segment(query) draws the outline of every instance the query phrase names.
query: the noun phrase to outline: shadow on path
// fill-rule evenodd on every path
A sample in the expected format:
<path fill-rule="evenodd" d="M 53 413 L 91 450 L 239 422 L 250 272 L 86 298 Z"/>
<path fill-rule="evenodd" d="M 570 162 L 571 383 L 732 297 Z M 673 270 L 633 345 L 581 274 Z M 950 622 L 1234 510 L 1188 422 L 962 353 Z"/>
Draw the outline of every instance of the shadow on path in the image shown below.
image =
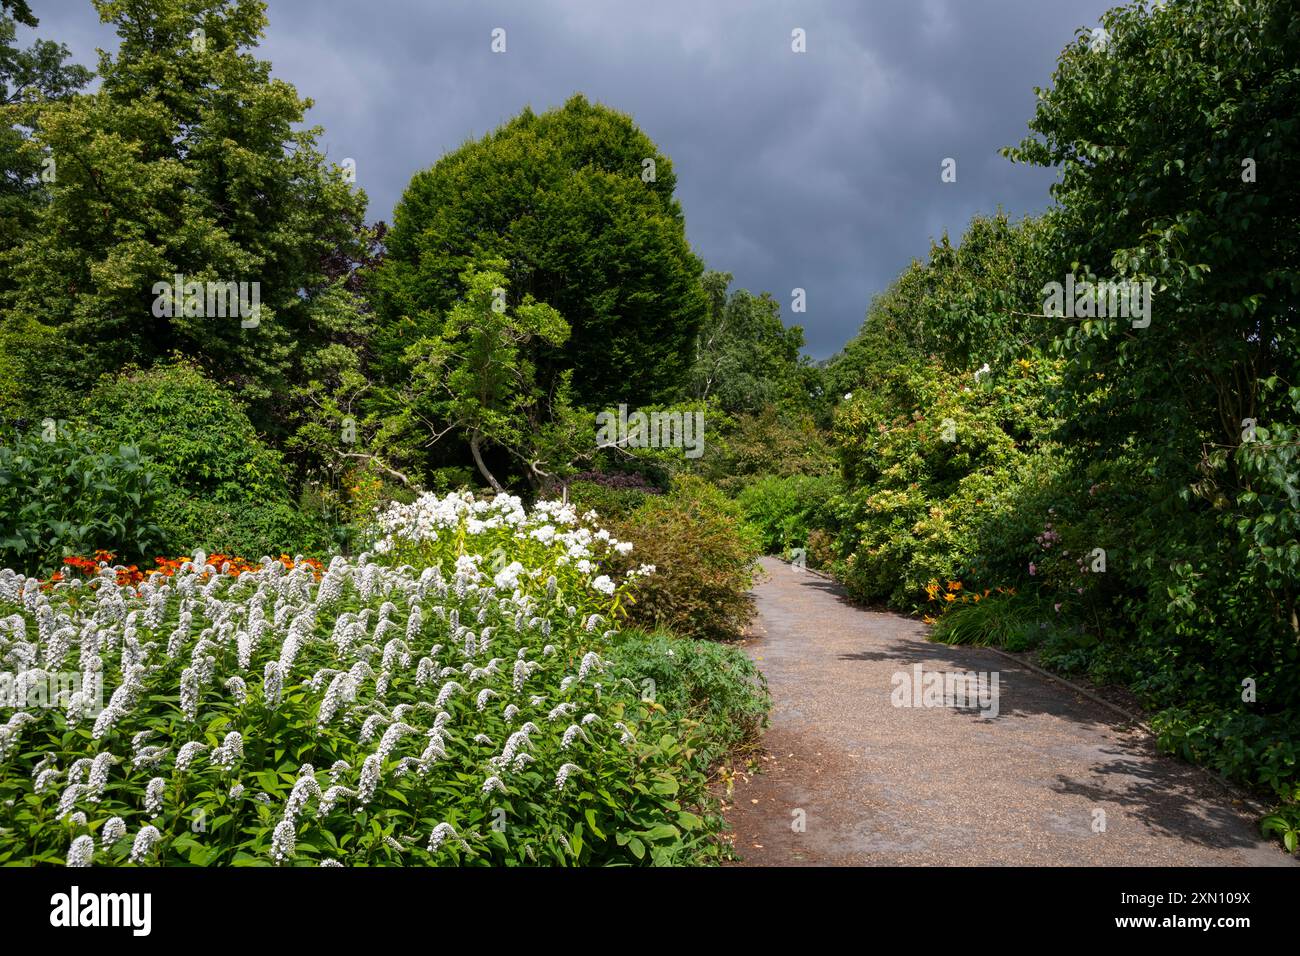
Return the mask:
<path fill-rule="evenodd" d="M 727 814 L 735 830 L 737 852 L 751 865 L 1291 865 L 1285 853 L 1260 837 L 1253 815 L 1201 771 L 1157 752 L 1145 732 L 1124 725 L 1114 712 L 985 648 L 931 644 L 925 626 L 915 620 L 854 605 L 838 585 L 770 558 L 763 560 L 766 576 L 755 589 L 757 615 L 748 649 L 767 677 L 775 703 L 761 772 L 737 783 Z M 896 706 L 895 688 L 912 681 L 917 664 L 923 674 L 984 674 L 987 689 L 997 677 L 996 717 L 964 700 L 965 706 Z"/>

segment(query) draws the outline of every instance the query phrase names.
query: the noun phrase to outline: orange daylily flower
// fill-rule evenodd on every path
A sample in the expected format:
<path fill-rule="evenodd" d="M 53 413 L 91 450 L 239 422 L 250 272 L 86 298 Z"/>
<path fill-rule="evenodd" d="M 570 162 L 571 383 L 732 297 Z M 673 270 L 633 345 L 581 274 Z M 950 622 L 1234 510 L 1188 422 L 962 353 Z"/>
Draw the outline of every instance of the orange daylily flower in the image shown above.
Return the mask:
<path fill-rule="evenodd" d="M 157 556 L 154 560 L 154 567 L 146 572 L 134 564 L 117 569 L 116 573 L 118 585 L 136 585 L 153 575 L 173 577 L 183 564 L 192 560 L 190 556 L 172 557 Z M 237 577 L 244 573 L 260 570 L 261 565 L 237 556 L 217 553 L 208 556 L 207 563 L 229 576 Z M 88 577 L 95 577 L 100 571 L 101 566 L 109 564 L 115 556 L 113 552 L 99 550 L 94 553 L 94 559 L 78 556 L 71 556 L 64 559 L 64 565 L 80 571 Z M 321 577 L 322 562 L 305 557 L 300 563 L 312 569 L 317 580 Z M 293 559 L 286 555 L 281 555 L 280 562 L 291 571 L 295 566 Z M 61 572 L 50 578 L 51 582 L 64 580 Z"/>

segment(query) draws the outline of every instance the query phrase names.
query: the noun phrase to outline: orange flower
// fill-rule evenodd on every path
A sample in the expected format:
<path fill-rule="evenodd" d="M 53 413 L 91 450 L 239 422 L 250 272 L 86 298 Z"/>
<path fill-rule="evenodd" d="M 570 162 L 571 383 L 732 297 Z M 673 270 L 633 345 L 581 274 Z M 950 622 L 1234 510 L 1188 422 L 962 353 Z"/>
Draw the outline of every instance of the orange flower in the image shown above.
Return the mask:
<path fill-rule="evenodd" d="M 192 560 L 189 556 L 172 557 L 156 556 L 153 560 L 153 568 L 144 572 L 134 563 L 116 571 L 117 582 L 121 585 L 136 585 L 155 574 L 165 577 L 173 577 L 183 564 Z M 233 577 L 237 577 L 244 573 L 260 570 L 260 566 L 237 556 L 216 553 L 208 557 L 208 564 Z M 82 572 L 89 577 L 93 577 L 99 573 L 101 563 L 109 563 L 115 556 L 112 552 L 101 550 L 94 552 L 95 560 L 77 555 L 63 558 L 64 565 Z M 305 557 L 300 563 L 312 569 L 317 580 L 321 577 L 322 562 Z M 286 568 L 293 569 L 296 563 L 286 554 L 279 559 Z M 61 573 L 51 581 L 64 579 Z"/>

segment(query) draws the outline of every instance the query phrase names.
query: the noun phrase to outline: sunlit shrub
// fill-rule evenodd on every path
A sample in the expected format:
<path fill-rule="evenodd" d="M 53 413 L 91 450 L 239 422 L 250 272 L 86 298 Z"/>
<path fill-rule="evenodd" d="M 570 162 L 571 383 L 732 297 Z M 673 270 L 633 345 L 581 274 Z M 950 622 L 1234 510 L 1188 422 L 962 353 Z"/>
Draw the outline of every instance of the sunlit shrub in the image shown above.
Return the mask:
<path fill-rule="evenodd" d="M 670 716 L 700 721 L 701 735 L 708 742 L 695 757 L 703 768 L 725 754 L 756 744 L 766 724 L 771 702 L 762 673 L 740 647 L 713 642 L 679 638 L 663 633 L 650 634 L 631 628 L 614 637 L 609 656 L 612 677 L 629 679 L 643 695 L 665 707 Z"/>
<path fill-rule="evenodd" d="M 569 499 L 583 512 L 594 511 L 602 518 L 613 519 L 624 519 L 645 502 L 648 496 L 662 494 L 661 490 L 637 475 L 624 475 L 588 473 L 574 477 L 567 486 Z"/>
<path fill-rule="evenodd" d="M 50 422 L 49 431 L 36 431 L 0 444 L 0 563 L 27 573 L 48 573 L 58 568 L 63 557 L 106 547 L 135 558 L 145 556 L 160 545 L 162 536 L 156 521 L 162 488 L 156 470 L 131 444 L 107 447 L 102 438 L 88 431 L 56 427 Z"/>
<path fill-rule="evenodd" d="M 817 527 L 825 528 L 832 520 L 829 514 L 832 501 L 840 490 L 840 484 L 834 476 L 815 477 L 799 475 L 780 477 L 772 475 L 760 478 L 745 486 L 737 496 L 737 501 L 747 521 L 759 531 L 765 551 L 769 553 L 787 553 L 791 548 L 807 546 L 810 532 Z"/>
<path fill-rule="evenodd" d="M 1056 373 L 1053 362 L 1018 362 L 977 375 L 951 372 L 936 362 L 913 361 L 883 372 L 877 388 L 861 392 L 838 408 L 836 426 L 847 488 L 836 508 L 842 527 L 835 570 L 855 597 L 911 611 L 923 606 L 925 586 L 930 580 L 966 576 L 987 560 L 979 540 L 984 527 L 1017 508 L 1017 488 L 1042 461 L 1021 445 L 1027 422 L 1042 422 L 1042 394 Z"/>
<path fill-rule="evenodd" d="M 745 523 L 738 506 L 708 482 L 692 476 L 678 476 L 668 494 L 651 498 L 616 527 L 619 535 L 635 543 L 635 560 L 655 566 L 656 571 L 639 583 L 629 615 L 629 623 L 647 630 L 664 628 L 682 636 L 715 640 L 732 640 L 742 635 L 752 615 L 753 599 L 749 592 L 754 579 L 755 559 L 763 551 L 758 536 Z"/>
<path fill-rule="evenodd" d="M 108 442 L 129 442 L 137 445 L 158 471 L 161 507 L 157 515 L 165 551 L 184 551 L 195 548 L 257 556 L 302 551 L 324 555 L 335 539 L 325 518 L 300 511 L 283 457 L 261 439 L 238 400 L 189 362 L 179 361 L 144 370 L 130 369 L 99 384 L 88 400 L 88 416 Z"/>

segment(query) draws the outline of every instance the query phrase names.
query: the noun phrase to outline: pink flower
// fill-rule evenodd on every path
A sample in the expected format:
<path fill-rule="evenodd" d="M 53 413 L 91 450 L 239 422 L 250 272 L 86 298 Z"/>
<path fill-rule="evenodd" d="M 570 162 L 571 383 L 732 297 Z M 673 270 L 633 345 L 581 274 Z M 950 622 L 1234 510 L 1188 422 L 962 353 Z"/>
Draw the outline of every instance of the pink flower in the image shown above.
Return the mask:
<path fill-rule="evenodd" d="M 1036 573 L 1036 565 L 1032 562 L 1030 562 L 1028 568 L 1028 572 L 1030 576 L 1034 576 Z"/>

